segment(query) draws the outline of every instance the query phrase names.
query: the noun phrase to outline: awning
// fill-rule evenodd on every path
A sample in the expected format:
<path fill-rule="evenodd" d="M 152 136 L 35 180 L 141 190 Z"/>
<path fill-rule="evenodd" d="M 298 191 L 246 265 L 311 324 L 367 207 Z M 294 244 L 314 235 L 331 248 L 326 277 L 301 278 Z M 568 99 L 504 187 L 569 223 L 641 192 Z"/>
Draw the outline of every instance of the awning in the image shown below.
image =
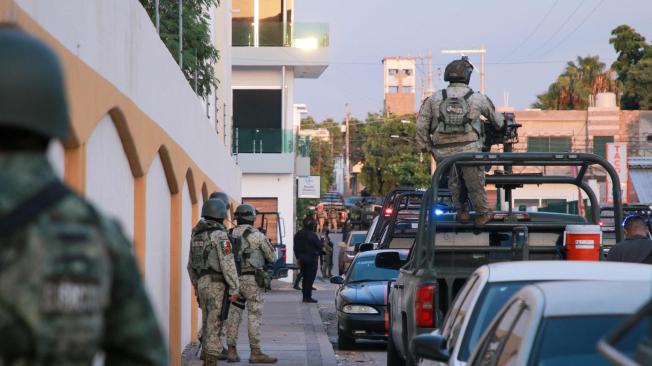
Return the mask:
<path fill-rule="evenodd" d="M 638 197 L 640 203 L 652 203 L 652 168 L 634 168 L 630 166 L 630 173 L 631 182 L 635 190 Z"/>

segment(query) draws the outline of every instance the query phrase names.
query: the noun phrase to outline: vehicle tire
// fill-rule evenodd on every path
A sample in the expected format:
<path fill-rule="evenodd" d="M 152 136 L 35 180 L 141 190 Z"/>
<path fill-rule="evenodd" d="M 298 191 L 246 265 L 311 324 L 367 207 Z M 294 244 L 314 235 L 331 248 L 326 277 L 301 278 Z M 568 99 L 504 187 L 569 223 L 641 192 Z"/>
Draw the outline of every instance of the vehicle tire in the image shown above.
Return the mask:
<path fill-rule="evenodd" d="M 388 342 L 387 351 L 387 361 L 386 366 L 405 366 L 406 364 L 405 360 L 402 359 L 398 353 L 394 344 L 392 335 L 391 334 L 392 325 L 391 322 L 391 314 L 390 319 L 388 339 L 387 344 Z"/>
<path fill-rule="evenodd" d="M 339 327 L 339 323 L 338 326 L 338 349 L 342 350 L 346 350 L 350 349 L 354 346 L 355 342 L 355 339 L 351 337 L 343 335 L 340 330 Z"/>

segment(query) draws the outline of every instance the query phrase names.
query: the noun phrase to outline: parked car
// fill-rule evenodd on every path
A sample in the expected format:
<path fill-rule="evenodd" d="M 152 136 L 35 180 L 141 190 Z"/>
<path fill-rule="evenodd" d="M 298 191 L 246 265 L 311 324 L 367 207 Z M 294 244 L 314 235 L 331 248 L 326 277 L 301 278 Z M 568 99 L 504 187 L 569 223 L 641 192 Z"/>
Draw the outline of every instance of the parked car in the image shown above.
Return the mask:
<path fill-rule="evenodd" d="M 352 346 L 356 339 L 367 339 L 384 340 L 387 336 L 385 321 L 385 299 L 388 280 L 395 279 L 398 275 L 398 269 L 392 269 L 378 268 L 375 264 L 376 257 L 380 253 L 392 252 L 400 257 L 402 261 L 407 261 L 408 250 L 389 250 L 385 251 L 366 251 L 358 254 L 344 276 L 336 276 L 331 278 L 331 282 L 342 285 L 337 289 L 335 301 L 337 313 L 338 345 L 342 350 Z"/>
<path fill-rule="evenodd" d="M 482 266 L 475 271 L 458 294 L 443 322 L 443 326 L 429 334 L 441 338 L 440 343 L 444 345 L 449 358 L 444 361 L 421 360 L 419 366 L 439 365 L 466 365 L 472 350 L 497 313 L 513 294 L 525 286 L 537 282 L 580 280 L 609 281 L 643 281 L 652 280 L 652 265 L 606 262 L 570 261 L 522 261 L 497 263 Z"/>
<path fill-rule="evenodd" d="M 366 235 L 366 231 L 352 231 L 349 235 L 344 245 L 340 247 L 338 260 L 339 258 L 339 274 L 341 275 L 345 273 L 348 267 L 352 262 L 355 255 L 357 251 L 358 246 L 363 242 Z"/>
<path fill-rule="evenodd" d="M 526 286 L 514 295 L 500 311 L 482 337 L 469 359 L 470 365 L 559 365 L 590 366 L 611 365 L 608 361 L 599 355 L 596 347 L 598 340 L 621 322 L 634 313 L 652 296 L 652 281 L 615 281 L 603 282 L 583 281 L 544 283 Z M 650 325 L 649 321 L 638 325 L 629 337 L 621 342 L 620 347 L 628 354 L 633 354 L 638 343 L 645 335 Z M 415 351 L 424 349 L 415 345 Z"/>

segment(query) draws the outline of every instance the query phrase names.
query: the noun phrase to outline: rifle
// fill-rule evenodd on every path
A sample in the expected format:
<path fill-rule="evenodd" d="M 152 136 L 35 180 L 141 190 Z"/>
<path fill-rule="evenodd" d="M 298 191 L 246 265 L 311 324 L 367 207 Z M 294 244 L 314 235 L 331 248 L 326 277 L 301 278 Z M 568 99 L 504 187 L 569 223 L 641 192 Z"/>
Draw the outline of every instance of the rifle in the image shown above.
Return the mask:
<path fill-rule="evenodd" d="M 511 152 L 513 145 L 518 142 L 518 128 L 523 126 L 515 120 L 514 112 L 503 112 L 504 120 L 503 128 L 498 129 L 489 121 L 484 121 L 484 138 L 482 151 L 487 152 L 491 150 L 491 146 L 502 144 L 504 152 Z"/>
<path fill-rule="evenodd" d="M 228 316 L 230 308 L 231 302 L 229 299 L 229 287 L 228 283 L 225 282 L 225 288 L 223 297 L 222 302 L 222 304 L 220 316 L 220 320 L 225 321 L 228 319 Z"/>

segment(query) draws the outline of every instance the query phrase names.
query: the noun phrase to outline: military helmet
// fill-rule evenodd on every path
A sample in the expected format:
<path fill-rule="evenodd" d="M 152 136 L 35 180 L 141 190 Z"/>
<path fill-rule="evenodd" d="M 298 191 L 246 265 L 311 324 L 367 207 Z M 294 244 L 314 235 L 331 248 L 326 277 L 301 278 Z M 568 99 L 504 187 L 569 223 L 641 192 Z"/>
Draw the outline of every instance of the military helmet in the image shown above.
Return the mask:
<path fill-rule="evenodd" d="M 235 216 L 236 220 L 240 221 L 244 220 L 248 222 L 254 222 L 256 218 L 256 210 L 254 206 L 247 204 L 240 204 L 242 205 L 238 206 L 235 212 Z"/>
<path fill-rule="evenodd" d="M 20 128 L 48 138 L 58 138 L 65 141 L 69 132 L 69 118 L 62 72 L 57 56 L 44 43 L 18 29 L 0 26 L 0 127 Z"/>
<path fill-rule="evenodd" d="M 448 64 L 445 69 L 444 76 L 444 80 L 448 82 L 454 82 L 463 83 L 468 85 L 470 81 L 471 74 L 473 70 L 473 65 L 469 62 L 467 57 L 463 57 L 459 60 L 455 60 Z"/>
<path fill-rule="evenodd" d="M 225 204 L 227 208 L 227 210 L 230 209 L 230 205 L 229 198 L 227 194 L 223 192 L 219 192 L 218 191 L 211 193 L 211 194 L 209 198 L 212 199 L 217 199 L 222 200 Z"/>
<path fill-rule="evenodd" d="M 202 207 L 201 216 L 205 218 L 210 218 L 218 220 L 226 219 L 227 215 L 227 208 L 223 201 L 218 199 L 210 199 L 205 201 Z"/>

